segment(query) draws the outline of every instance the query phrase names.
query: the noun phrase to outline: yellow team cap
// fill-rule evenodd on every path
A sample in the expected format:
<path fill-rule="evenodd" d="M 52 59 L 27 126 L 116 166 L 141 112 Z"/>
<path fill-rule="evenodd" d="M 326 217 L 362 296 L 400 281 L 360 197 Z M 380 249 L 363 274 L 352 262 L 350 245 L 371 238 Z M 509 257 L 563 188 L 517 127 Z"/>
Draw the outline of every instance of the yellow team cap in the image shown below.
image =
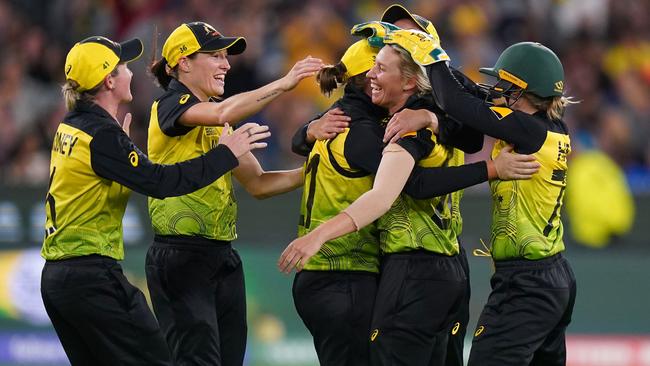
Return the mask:
<path fill-rule="evenodd" d="M 341 58 L 341 62 L 345 65 L 347 71 L 345 75 L 347 79 L 360 74 L 366 72 L 372 68 L 375 62 L 375 59 L 379 49 L 371 47 L 366 39 L 361 40 L 356 42 L 349 47 Z"/>
<path fill-rule="evenodd" d="M 381 21 L 391 23 L 393 24 L 397 21 L 401 19 L 411 19 L 417 24 L 420 29 L 428 34 L 437 38 L 439 37 L 435 28 L 432 22 L 423 17 L 416 14 L 411 13 L 403 6 L 399 4 L 393 4 L 388 7 L 384 12 L 381 18 Z"/>
<path fill-rule="evenodd" d="M 82 92 L 92 89 L 101 83 L 104 78 L 113 71 L 118 64 L 133 61 L 140 57 L 143 51 L 143 43 L 137 38 L 120 43 L 115 42 L 105 37 L 99 36 L 94 36 L 85 39 L 74 45 L 67 55 L 64 70 L 67 80 L 73 80 L 79 84 L 77 91 Z"/>
<path fill-rule="evenodd" d="M 246 45 L 246 40 L 242 37 L 225 37 L 210 25 L 204 22 L 192 22 L 182 24 L 173 31 L 166 40 L 162 49 L 162 57 L 166 60 L 168 65 L 173 68 L 178 64 L 178 60 L 183 56 L 188 56 L 198 51 L 207 52 L 212 52 L 226 49 L 229 55 L 235 55 L 244 52 Z"/>

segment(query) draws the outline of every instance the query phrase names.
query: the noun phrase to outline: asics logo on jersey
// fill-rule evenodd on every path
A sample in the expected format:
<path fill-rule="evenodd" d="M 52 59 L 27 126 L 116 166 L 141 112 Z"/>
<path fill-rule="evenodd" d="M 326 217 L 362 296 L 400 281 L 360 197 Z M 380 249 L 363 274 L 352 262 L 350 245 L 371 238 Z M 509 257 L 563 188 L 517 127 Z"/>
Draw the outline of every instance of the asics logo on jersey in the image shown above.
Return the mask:
<path fill-rule="evenodd" d="M 137 167 L 139 162 L 139 157 L 135 150 L 129 153 L 129 158 L 130 162 L 133 167 Z"/>
<path fill-rule="evenodd" d="M 475 332 L 474 336 L 477 337 L 482 334 L 485 328 L 484 326 L 479 326 Z"/>
<path fill-rule="evenodd" d="M 377 337 L 379 333 L 379 329 L 376 329 L 372 331 L 370 339 L 371 341 L 375 341 L 375 340 Z"/>
<path fill-rule="evenodd" d="M 458 332 L 460 327 L 460 323 L 458 322 L 457 321 L 452 329 L 451 333 L 452 335 L 456 335 Z"/>

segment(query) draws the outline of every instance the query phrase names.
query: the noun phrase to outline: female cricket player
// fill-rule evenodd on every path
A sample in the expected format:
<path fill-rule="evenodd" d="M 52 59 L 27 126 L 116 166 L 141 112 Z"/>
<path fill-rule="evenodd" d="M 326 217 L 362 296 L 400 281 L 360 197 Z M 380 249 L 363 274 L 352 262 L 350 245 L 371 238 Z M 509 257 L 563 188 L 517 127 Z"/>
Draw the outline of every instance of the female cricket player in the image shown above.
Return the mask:
<path fill-rule="evenodd" d="M 523 42 L 512 45 L 501 54 L 492 68 L 483 68 L 479 70 L 498 79 L 488 90 L 495 103 L 488 103 L 465 92 L 450 73 L 439 40 L 417 32 L 400 30 L 388 35 L 384 42 L 402 45 L 422 65 L 426 65 L 435 100 L 452 117 L 498 139 L 491 154 L 497 154 L 507 144 L 513 144 L 516 152 L 535 156 L 541 167 L 540 172 L 528 181 L 495 181 L 490 184 L 494 201 L 490 255 L 494 261 L 496 270 L 491 280 L 492 291 L 480 317 L 474 336 L 469 365 L 564 365 L 566 357 L 565 342 L 565 331 L 570 322 L 576 295 L 576 281 L 568 261 L 564 258 L 563 227 L 560 216 L 566 184 L 567 158 L 571 150 L 568 128 L 561 118 L 565 108 L 574 102 L 565 96 L 564 73 L 561 62 L 552 50 L 538 43 Z"/>
<path fill-rule="evenodd" d="M 236 224 L 237 207 L 231 179 L 232 174 L 254 197 L 262 198 L 290 191 L 304 184 L 302 169 L 266 172 L 251 153 L 241 157 L 240 166 L 200 191 L 174 198 L 149 200 L 149 211 L 155 235 L 154 241 L 147 254 L 146 273 L 154 309 L 176 364 L 211 365 L 243 365 L 247 333 L 245 289 L 242 262 L 230 242 L 236 238 Z M 225 80 L 230 67 L 229 56 L 242 53 L 246 47 L 245 38 L 224 36 L 209 24 L 202 22 L 180 24 L 167 38 L 162 48 L 162 58 L 152 65 L 151 70 L 165 93 L 152 104 L 148 140 L 149 157 L 155 162 L 169 164 L 196 156 L 210 149 L 229 129 L 227 123 L 234 124 L 257 112 L 281 94 L 292 89 L 302 80 L 315 74 L 323 65 L 319 59 L 308 57 L 296 63 L 287 75 L 258 89 L 218 101 L 224 92 Z"/>
<path fill-rule="evenodd" d="M 257 141 L 269 135 L 265 128 L 250 123 L 229 136 L 224 135 L 216 147 L 193 159 L 170 165 L 157 165 L 148 160 L 132 142 L 117 122 L 118 105 L 132 101 L 130 86 L 132 74 L 126 64 L 142 55 L 142 42 L 137 38 L 118 44 L 104 37 L 90 37 L 76 44 L 68 53 L 65 65 L 64 98 L 69 111 L 58 127 L 52 146 L 49 187 L 45 205 L 47 215 L 42 253 L 46 261 L 42 274 L 41 291 L 44 305 L 66 353 L 72 365 L 172 365 L 167 345 L 141 291 L 128 282 L 118 261 L 124 258 L 122 219 L 131 190 L 159 198 L 186 194 L 208 185 L 239 164 L 238 158 L 252 149 L 266 146 Z M 126 115 L 125 126 L 130 122 L 130 115 Z"/>

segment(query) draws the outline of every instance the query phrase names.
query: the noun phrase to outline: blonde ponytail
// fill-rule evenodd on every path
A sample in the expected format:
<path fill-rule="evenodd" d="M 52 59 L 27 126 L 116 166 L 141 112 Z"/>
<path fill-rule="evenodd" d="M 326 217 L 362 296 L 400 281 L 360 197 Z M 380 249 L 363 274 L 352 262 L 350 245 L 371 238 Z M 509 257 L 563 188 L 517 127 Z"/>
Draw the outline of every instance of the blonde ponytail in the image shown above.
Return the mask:
<path fill-rule="evenodd" d="M 548 98 L 543 98 L 531 93 L 525 93 L 524 96 L 537 110 L 545 111 L 548 118 L 552 120 L 561 120 L 566 108 L 570 105 L 581 103 L 579 101 L 575 101 L 573 97 L 559 96 Z"/>
<path fill-rule="evenodd" d="M 78 101 L 93 102 L 95 96 L 103 87 L 103 81 L 101 82 L 92 89 L 81 92 L 77 90 L 80 85 L 75 81 L 68 78 L 61 88 L 65 103 L 68 111 L 72 111 L 75 107 Z M 109 75 L 114 77 L 118 75 L 118 69 L 116 66 Z"/>
<path fill-rule="evenodd" d="M 76 89 L 80 86 L 76 81 L 68 79 L 62 87 L 62 91 L 67 110 L 72 111 L 75 107 L 78 100 L 81 99 L 81 94 Z"/>
<path fill-rule="evenodd" d="M 554 97 L 551 102 L 546 111 L 548 118 L 552 120 L 560 120 L 562 117 L 566 108 L 570 105 L 577 104 L 581 102 L 573 100 L 573 97 L 560 96 L 558 97 Z"/>

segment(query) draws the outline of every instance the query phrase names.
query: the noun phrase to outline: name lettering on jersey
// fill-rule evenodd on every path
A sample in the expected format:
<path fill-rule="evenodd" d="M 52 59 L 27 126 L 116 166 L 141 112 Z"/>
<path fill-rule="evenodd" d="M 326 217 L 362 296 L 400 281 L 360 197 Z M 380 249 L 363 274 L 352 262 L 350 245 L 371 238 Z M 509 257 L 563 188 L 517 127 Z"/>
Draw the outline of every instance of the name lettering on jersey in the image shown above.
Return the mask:
<path fill-rule="evenodd" d="M 557 161 L 561 162 L 565 162 L 567 161 L 567 157 L 570 152 L 570 144 L 566 142 L 558 141 L 558 150 Z"/>
<path fill-rule="evenodd" d="M 136 151 L 133 151 L 129 153 L 129 158 L 130 162 L 133 167 L 137 167 L 139 163 L 139 156 Z"/>
<path fill-rule="evenodd" d="M 61 132 L 56 132 L 53 142 L 52 149 L 53 152 L 57 152 L 65 156 L 70 156 L 74 147 L 78 140 L 78 137 L 68 134 Z"/>
<path fill-rule="evenodd" d="M 490 109 L 496 116 L 499 120 L 501 120 L 509 115 L 513 112 L 510 108 L 492 106 L 494 107 L 490 107 Z"/>

